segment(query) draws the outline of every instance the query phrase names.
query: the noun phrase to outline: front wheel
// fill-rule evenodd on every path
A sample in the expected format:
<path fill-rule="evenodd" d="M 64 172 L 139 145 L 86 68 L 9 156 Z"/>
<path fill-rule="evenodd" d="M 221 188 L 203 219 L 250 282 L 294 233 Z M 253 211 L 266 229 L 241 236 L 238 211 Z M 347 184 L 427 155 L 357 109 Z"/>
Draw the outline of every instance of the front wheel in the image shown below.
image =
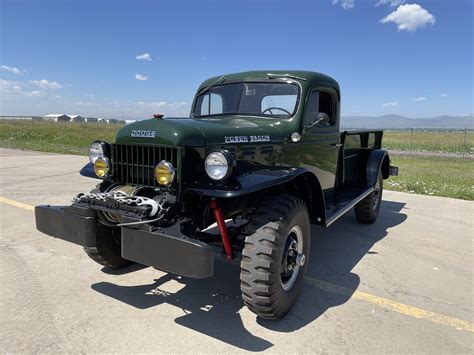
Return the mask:
<path fill-rule="evenodd" d="M 84 247 L 83 249 L 88 256 L 97 263 L 101 265 L 117 269 L 130 265 L 132 262 L 121 257 L 120 227 L 112 227 L 106 226 L 99 222 L 97 222 L 96 239 L 96 247 Z"/>
<path fill-rule="evenodd" d="M 249 233 L 245 240 L 241 265 L 241 289 L 244 302 L 247 307 L 261 318 L 272 319 L 282 318 L 292 307 L 302 286 L 310 252 L 310 226 L 308 213 L 305 204 L 299 199 L 290 195 L 284 195 L 271 198 L 261 204 L 255 213 L 249 227 Z"/>
<path fill-rule="evenodd" d="M 383 187 L 383 178 L 380 171 L 376 183 L 374 187 L 374 191 L 371 193 L 357 204 L 355 205 L 354 209 L 356 218 L 359 223 L 366 224 L 370 224 L 375 222 L 378 216 L 380 209 L 382 199 Z"/>

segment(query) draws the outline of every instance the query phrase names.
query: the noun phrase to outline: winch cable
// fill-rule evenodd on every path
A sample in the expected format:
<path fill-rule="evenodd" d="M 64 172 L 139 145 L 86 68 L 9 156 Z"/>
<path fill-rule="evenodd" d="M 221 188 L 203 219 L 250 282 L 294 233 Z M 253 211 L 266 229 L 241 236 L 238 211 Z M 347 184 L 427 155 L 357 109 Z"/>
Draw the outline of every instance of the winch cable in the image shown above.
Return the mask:
<path fill-rule="evenodd" d="M 164 214 L 162 214 L 162 215 L 155 219 L 149 220 L 138 221 L 134 222 L 122 223 L 115 225 L 118 227 L 127 226 L 144 224 L 156 222 L 160 220 L 164 217 Z"/>

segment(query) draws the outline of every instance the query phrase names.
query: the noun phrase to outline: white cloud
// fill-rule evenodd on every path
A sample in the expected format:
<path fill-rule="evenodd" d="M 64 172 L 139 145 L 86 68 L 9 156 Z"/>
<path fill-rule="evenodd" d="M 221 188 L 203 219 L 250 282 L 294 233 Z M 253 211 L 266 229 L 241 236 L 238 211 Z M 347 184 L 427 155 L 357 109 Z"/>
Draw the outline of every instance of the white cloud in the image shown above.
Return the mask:
<path fill-rule="evenodd" d="M 47 94 L 46 91 L 42 90 L 33 90 L 35 91 L 25 92 L 26 96 L 33 97 L 42 97 L 46 95 Z"/>
<path fill-rule="evenodd" d="M 138 55 L 136 57 L 137 60 L 141 60 L 152 61 L 152 59 L 150 54 L 145 52 L 145 53 Z"/>
<path fill-rule="evenodd" d="M 427 99 L 427 97 L 425 97 L 421 96 L 421 97 L 414 98 L 411 100 L 416 102 L 420 101 L 426 101 Z"/>
<path fill-rule="evenodd" d="M 387 107 L 391 107 L 396 106 L 399 104 L 396 102 L 385 102 L 387 103 L 383 103 L 382 106 Z"/>
<path fill-rule="evenodd" d="M 24 85 L 22 82 L 5 80 L 4 79 L 0 79 L 0 92 L 12 94 L 19 94 L 23 93 L 23 89 Z"/>
<path fill-rule="evenodd" d="M 18 75 L 19 75 L 26 72 L 26 70 L 17 68 L 18 67 L 11 67 L 6 65 L 2 65 L 0 68 L 5 71 Z"/>
<path fill-rule="evenodd" d="M 162 100 L 164 101 L 156 101 L 152 102 L 138 101 L 135 104 L 138 109 L 144 115 L 148 115 L 151 117 L 152 114 L 160 113 L 166 115 L 164 116 L 187 117 L 189 114 L 189 103 L 182 101 L 171 102 Z"/>
<path fill-rule="evenodd" d="M 426 10 L 417 4 L 408 4 L 404 5 L 401 5 L 387 16 L 378 22 L 385 23 L 393 22 L 398 25 L 398 31 L 406 30 L 412 32 L 427 25 L 433 25 L 436 21 L 435 17 Z"/>
<path fill-rule="evenodd" d="M 140 74 L 135 74 L 135 79 L 138 80 L 143 81 L 148 80 L 148 77 L 144 75 Z"/>
<path fill-rule="evenodd" d="M 444 93 L 439 96 L 443 97 L 447 97 L 448 95 Z"/>
<path fill-rule="evenodd" d="M 332 0 L 332 5 L 335 5 L 340 4 L 341 7 L 346 10 L 354 8 L 354 6 L 355 0 Z"/>
<path fill-rule="evenodd" d="M 60 89 L 64 86 L 63 85 L 57 82 L 53 81 L 49 81 L 45 79 L 41 79 L 43 80 L 30 80 L 29 82 L 43 89 Z"/>
<path fill-rule="evenodd" d="M 160 107 L 164 107 L 169 105 L 168 102 L 164 101 L 160 101 L 158 102 L 152 102 L 151 105 L 153 106 Z"/>
<path fill-rule="evenodd" d="M 396 7 L 406 2 L 404 1 L 406 0 L 378 0 L 378 1 L 375 6 L 377 7 L 381 5 L 388 5 L 392 7 Z"/>
<path fill-rule="evenodd" d="M 74 104 L 78 106 L 93 107 L 99 107 L 99 105 L 97 103 L 88 101 L 78 101 L 74 103 Z"/>

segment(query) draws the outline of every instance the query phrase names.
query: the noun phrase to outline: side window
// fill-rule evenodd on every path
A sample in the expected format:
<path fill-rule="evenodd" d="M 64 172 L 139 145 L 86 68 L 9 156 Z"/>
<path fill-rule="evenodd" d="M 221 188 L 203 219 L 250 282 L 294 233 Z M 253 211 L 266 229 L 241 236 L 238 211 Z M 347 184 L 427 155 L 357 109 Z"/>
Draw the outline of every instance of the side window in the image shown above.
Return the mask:
<path fill-rule="evenodd" d="M 305 114 L 304 125 L 309 125 L 313 123 L 315 121 L 317 113 L 319 112 L 319 91 L 313 91 L 310 95 L 308 100 L 306 109 Z"/>
<path fill-rule="evenodd" d="M 223 113 L 223 104 L 221 96 L 217 94 L 213 93 L 209 94 L 207 94 L 202 97 L 200 103 L 198 107 L 200 108 L 200 115 L 210 115 L 219 114 Z"/>
<path fill-rule="evenodd" d="M 317 114 L 321 112 L 326 113 L 329 117 L 329 124 L 326 126 L 332 126 L 336 124 L 336 117 L 334 108 L 334 104 L 332 96 L 329 92 L 323 91 L 313 91 L 310 95 L 308 101 L 306 109 L 305 114 L 304 124 L 307 125 L 315 122 Z"/>
<path fill-rule="evenodd" d="M 319 112 L 323 112 L 327 114 L 329 117 L 329 126 L 332 126 L 336 124 L 336 120 L 335 116 L 333 98 L 332 100 L 332 95 L 329 93 L 324 91 L 320 91 L 319 100 Z"/>

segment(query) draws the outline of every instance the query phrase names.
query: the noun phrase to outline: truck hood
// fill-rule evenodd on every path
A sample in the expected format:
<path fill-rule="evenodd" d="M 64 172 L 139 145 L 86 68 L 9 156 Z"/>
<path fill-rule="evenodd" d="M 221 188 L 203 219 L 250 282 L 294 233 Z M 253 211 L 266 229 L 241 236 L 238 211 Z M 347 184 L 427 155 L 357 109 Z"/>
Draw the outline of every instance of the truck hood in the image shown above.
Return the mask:
<path fill-rule="evenodd" d="M 207 145 L 211 145 L 264 142 L 275 143 L 282 142 L 285 138 L 283 132 L 278 127 L 281 123 L 279 119 L 273 119 L 243 116 L 221 116 L 220 118 L 204 119 L 180 118 L 156 119 L 150 119 L 136 122 L 126 126 L 119 130 L 116 136 L 116 143 L 123 144 L 150 144 L 165 145 L 185 147 L 202 147 Z"/>

